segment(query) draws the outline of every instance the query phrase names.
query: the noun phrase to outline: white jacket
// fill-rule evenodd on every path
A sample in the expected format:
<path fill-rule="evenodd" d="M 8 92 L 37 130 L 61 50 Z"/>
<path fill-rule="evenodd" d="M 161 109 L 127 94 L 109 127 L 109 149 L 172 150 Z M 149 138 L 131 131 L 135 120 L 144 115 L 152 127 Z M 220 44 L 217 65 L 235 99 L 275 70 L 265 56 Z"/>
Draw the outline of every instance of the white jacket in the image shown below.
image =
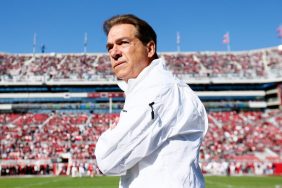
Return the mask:
<path fill-rule="evenodd" d="M 126 97 L 124 108 L 121 112 L 119 122 L 115 128 L 109 129 L 102 134 L 98 140 L 95 151 L 98 167 L 105 175 L 121 175 L 120 188 L 200 188 L 205 187 L 205 182 L 198 163 L 199 149 L 203 138 L 208 128 L 208 122 L 205 108 L 198 98 L 187 84 L 177 79 L 168 71 L 165 68 L 163 59 L 157 59 L 142 71 L 136 79 L 131 79 L 121 87 L 125 92 Z"/>

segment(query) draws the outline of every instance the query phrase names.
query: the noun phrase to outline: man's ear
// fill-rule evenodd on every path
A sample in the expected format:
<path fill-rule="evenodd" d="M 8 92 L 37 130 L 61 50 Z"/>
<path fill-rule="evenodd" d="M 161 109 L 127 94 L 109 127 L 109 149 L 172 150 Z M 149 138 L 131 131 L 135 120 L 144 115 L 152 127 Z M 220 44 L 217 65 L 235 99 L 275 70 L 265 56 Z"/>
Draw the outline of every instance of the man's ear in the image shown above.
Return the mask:
<path fill-rule="evenodd" d="M 156 47 L 155 42 L 151 40 L 151 41 L 147 43 L 147 47 L 148 57 L 151 58 L 153 57 L 156 51 Z"/>

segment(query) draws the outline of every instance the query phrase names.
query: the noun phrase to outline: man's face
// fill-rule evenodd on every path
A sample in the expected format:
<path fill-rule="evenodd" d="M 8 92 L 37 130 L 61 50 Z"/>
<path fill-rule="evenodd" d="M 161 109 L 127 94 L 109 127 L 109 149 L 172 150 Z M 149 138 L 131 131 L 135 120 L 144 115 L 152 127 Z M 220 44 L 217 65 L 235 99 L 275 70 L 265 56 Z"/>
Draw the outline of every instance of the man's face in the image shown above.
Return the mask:
<path fill-rule="evenodd" d="M 123 80 L 127 82 L 130 78 L 136 78 L 139 74 L 145 67 L 149 65 L 150 61 L 151 54 L 150 49 L 150 45 L 144 45 L 136 36 L 136 29 L 133 25 L 129 24 L 120 24 L 112 27 L 109 32 L 107 38 L 107 47 L 109 54 L 113 70 L 115 74 L 118 78 Z"/>

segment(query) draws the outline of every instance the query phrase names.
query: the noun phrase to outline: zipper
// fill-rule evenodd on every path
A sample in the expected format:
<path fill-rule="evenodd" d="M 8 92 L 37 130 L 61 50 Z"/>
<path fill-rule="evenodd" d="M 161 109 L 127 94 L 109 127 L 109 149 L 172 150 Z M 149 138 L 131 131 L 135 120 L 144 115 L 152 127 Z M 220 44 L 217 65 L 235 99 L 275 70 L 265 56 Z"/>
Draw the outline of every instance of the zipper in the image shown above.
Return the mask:
<path fill-rule="evenodd" d="M 154 114 L 154 110 L 153 105 L 156 103 L 152 102 L 150 103 L 149 104 L 150 108 L 151 106 L 151 117 L 153 120 L 155 115 Z"/>

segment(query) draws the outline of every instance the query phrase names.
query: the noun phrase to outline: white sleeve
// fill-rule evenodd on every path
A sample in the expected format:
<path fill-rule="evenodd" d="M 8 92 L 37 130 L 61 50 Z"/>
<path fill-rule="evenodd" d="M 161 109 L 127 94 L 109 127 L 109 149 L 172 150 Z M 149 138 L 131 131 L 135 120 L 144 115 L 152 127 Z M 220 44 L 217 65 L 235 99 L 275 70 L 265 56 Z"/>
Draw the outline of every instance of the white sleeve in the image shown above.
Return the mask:
<path fill-rule="evenodd" d="M 204 132 L 205 124 L 202 116 L 198 109 L 202 109 L 202 105 L 198 106 L 197 100 L 185 90 L 175 85 L 162 90 L 160 96 L 151 102 L 155 102 L 151 108 L 148 102 L 148 104 L 137 105 L 122 112 L 121 113 L 120 119 L 116 127 L 108 130 L 102 134 L 97 143 L 95 153 L 98 166 L 103 173 L 109 175 L 121 175 L 145 157 L 149 155 L 156 150 L 169 138 L 181 134 L 187 134 L 199 132 Z M 152 109 L 154 113 L 152 115 Z"/>
<path fill-rule="evenodd" d="M 157 136 L 161 129 L 159 125 L 159 119 L 156 113 L 156 109 L 158 104 L 154 104 L 151 109 L 148 103 L 143 105 L 139 105 L 122 112 L 121 113 L 120 119 L 116 127 L 112 129 L 109 129 L 102 134 L 98 140 L 96 147 L 95 153 L 97 162 L 100 170 L 105 174 L 110 175 L 122 175 L 125 171 L 133 166 L 144 157 L 148 155 L 156 149 L 160 143 L 156 142 Z"/>

